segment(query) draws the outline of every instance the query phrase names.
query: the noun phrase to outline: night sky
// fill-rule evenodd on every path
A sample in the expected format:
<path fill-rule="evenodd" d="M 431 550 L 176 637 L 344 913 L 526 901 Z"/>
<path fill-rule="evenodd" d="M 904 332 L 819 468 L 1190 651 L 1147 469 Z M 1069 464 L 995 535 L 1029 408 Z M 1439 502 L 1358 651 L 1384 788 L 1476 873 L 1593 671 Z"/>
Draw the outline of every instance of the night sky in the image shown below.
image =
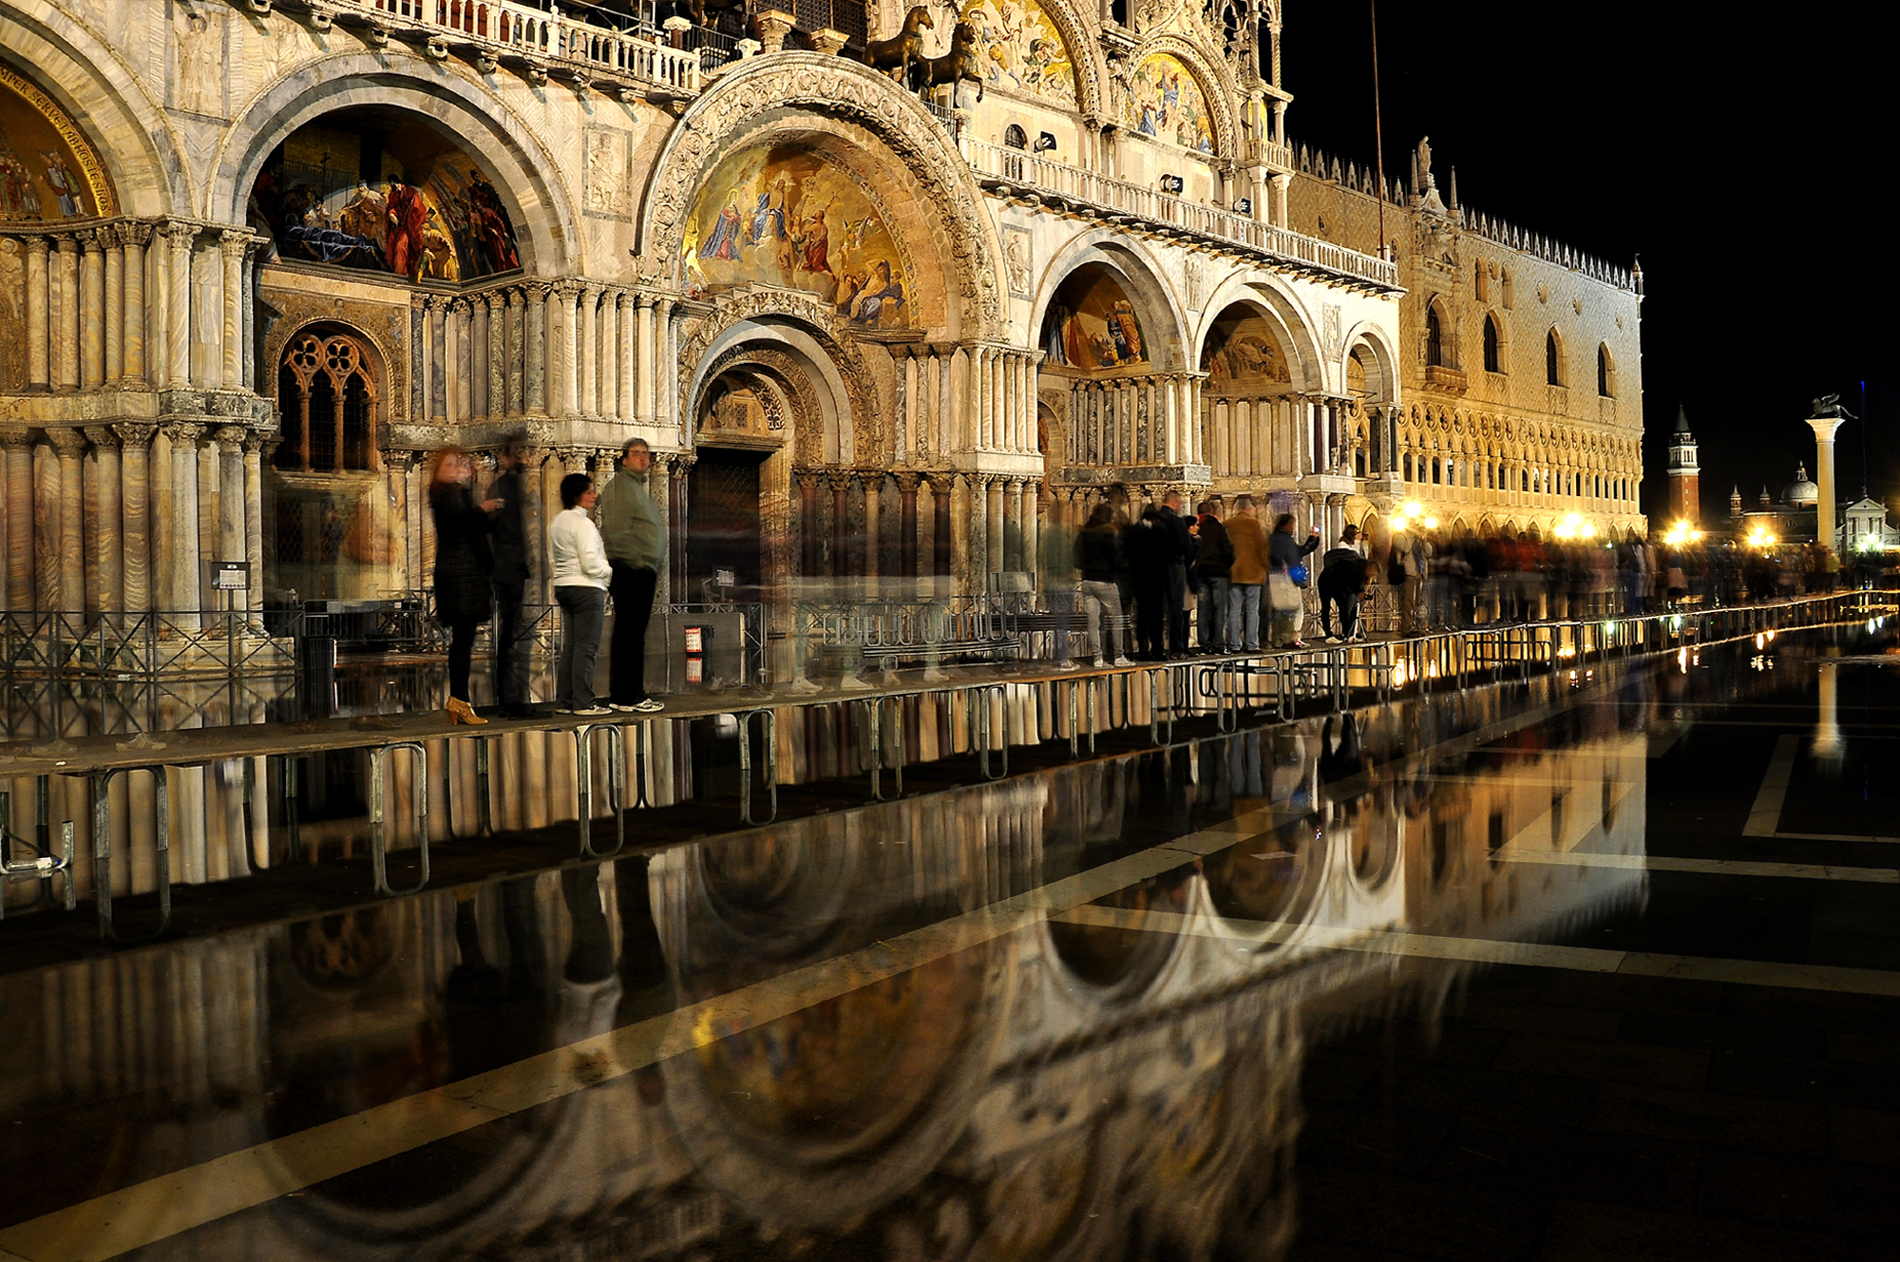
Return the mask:
<path fill-rule="evenodd" d="M 1385 0 L 1378 11 L 1386 175 L 1406 178 L 1414 145 L 1429 134 L 1441 192 L 1457 167 L 1460 202 L 1624 267 L 1639 254 L 1645 275 L 1642 331 L 1646 469 L 1642 507 L 1657 524 L 1666 491 L 1667 438 L 1682 403 L 1699 446 L 1703 514 L 1723 514 L 1734 483 L 1752 508 L 1764 482 L 1776 496 L 1801 460 L 1812 465 L 1811 398 L 1831 392 L 1866 422 L 1848 421 L 1837 435 L 1839 492 L 1857 497 L 1866 437 L 1870 493 L 1900 508 L 1900 377 L 1894 363 L 1900 293 L 1894 225 L 1895 145 L 1884 134 L 1898 113 L 1879 93 L 1896 75 L 1875 9 L 1819 2 L 1755 12 L 1738 6 L 1605 2 L 1558 7 L 1480 0 L 1451 5 Z M 1367 0 L 1289 0 L 1282 43 L 1289 139 L 1362 164 L 1375 156 Z"/>

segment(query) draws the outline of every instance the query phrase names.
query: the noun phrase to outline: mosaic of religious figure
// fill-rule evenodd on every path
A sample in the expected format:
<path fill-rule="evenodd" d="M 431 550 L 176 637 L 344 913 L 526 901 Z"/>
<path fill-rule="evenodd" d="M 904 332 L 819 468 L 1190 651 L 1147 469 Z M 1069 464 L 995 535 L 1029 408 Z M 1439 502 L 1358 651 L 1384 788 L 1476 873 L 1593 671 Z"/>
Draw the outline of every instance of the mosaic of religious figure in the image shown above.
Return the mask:
<path fill-rule="evenodd" d="M 839 317 L 866 327 L 908 328 L 912 293 L 902 244 L 892 234 L 882 209 L 849 172 L 814 152 L 797 145 L 782 145 L 730 157 L 702 187 L 683 240 L 683 256 L 689 280 L 704 293 L 755 282 L 806 290 L 833 304 Z"/>
<path fill-rule="evenodd" d="M 1130 74 L 1121 92 L 1123 117 L 1128 125 L 1140 134 L 1202 153 L 1213 153 L 1212 124 L 1206 100 L 1198 81 L 1184 64 L 1170 54 L 1152 54 L 1141 61 Z"/>
<path fill-rule="evenodd" d="M 1209 334 L 1203 356 L 1203 370 L 1209 374 L 1209 388 L 1217 391 L 1232 388 L 1246 388 L 1271 384 L 1291 384 L 1291 373 L 1287 358 L 1272 329 L 1257 316 L 1237 321 L 1220 321 Z"/>
<path fill-rule="evenodd" d="M 1139 317 L 1121 286 L 1111 276 L 1099 271 L 1083 271 L 1062 284 L 1045 318 L 1042 344 L 1046 364 L 1081 369 L 1108 369 L 1146 363 L 1149 358 Z"/>
<path fill-rule="evenodd" d="M 252 220 L 267 228 L 281 257 L 392 273 L 412 280 L 464 281 L 520 268 L 517 237 L 509 214 L 492 184 L 466 154 L 429 133 L 421 138 L 399 137 L 322 119 L 297 131 L 271 156 L 252 190 Z"/>
<path fill-rule="evenodd" d="M 78 132 L 57 106 L 27 79 L 0 64 L 0 220 L 47 220 L 112 214 L 114 207 L 98 204 L 111 196 L 108 189 L 94 186 L 87 176 L 88 165 L 74 148 Z"/>
<path fill-rule="evenodd" d="M 1058 31 L 1037 0 L 977 0 L 960 8 L 960 18 L 969 21 L 977 33 L 979 59 L 986 84 L 1033 96 L 1073 109 L 1078 101 L 1075 71 L 1070 54 Z M 939 30 L 947 32 L 953 28 L 956 18 L 939 22 Z M 946 44 L 947 34 L 934 42 Z"/>

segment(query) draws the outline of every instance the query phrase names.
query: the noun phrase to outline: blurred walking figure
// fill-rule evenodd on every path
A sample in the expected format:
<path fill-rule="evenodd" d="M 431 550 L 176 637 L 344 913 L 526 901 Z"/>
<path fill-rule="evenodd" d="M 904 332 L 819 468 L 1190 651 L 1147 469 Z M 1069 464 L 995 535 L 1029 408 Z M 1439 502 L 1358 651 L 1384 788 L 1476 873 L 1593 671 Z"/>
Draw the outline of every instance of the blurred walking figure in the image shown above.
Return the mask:
<path fill-rule="evenodd" d="M 1306 558 L 1319 547 L 1320 539 L 1319 528 L 1313 527 L 1305 543 L 1294 540 L 1294 514 L 1282 512 L 1276 520 L 1274 530 L 1268 540 L 1271 565 L 1268 577 L 1272 610 L 1272 647 L 1306 648 L 1305 642 L 1299 638 L 1304 623 L 1303 590 L 1311 580 L 1307 575 Z"/>
<path fill-rule="evenodd" d="M 1199 647 L 1203 653 L 1224 653 L 1234 649 L 1227 636 L 1231 576 L 1236 553 L 1227 530 L 1214 511 L 1214 501 L 1207 500 L 1198 505 L 1198 545 L 1195 566 L 1201 589 L 1198 599 L 1199 615 Z"/>
<path fill-rule="evenodd" d="M 1396 531 L 1391 539 L 1388 578 L 1396 593 L 1399 613 L 1399 630 L 1402 635 L 1411 635 L 1419 632 L 1423 613 L 1423 594 L 1430 563 L 1428 542 L 1408 528 Z"/>
<path fill-rule="evenodd" d="M 1180 513 L 1184 498 L 1179 491 L 1170 490 L 1164 496 L 1158 515 L 1166 541 L 1167 655 L 1182 656 L 1188 652 L 1188 619 L 1186 600 L 1191 587 L 1188 568 L 1194 563 L 1196 544 L 1187 521 Z"/>
<path fill-rule="evenodd" d="M 612 570 L 611 589 L 615 620 L 611 644 L 610 707 L 619 712 L 654 713 L 664 708 L 646 692 L 644 669 L 645 640 L 657 588 L 658 571 L 665 559 L 667 531 L 665 522 L 648 490 L 647 481 L 653 458 L 646 440 L 635 438 L 624 444 L 617 474 L 598 494 L 599 529 Z"/>
<path fill-rule="evenodd" d="M 1355 526 L 1347 524 L 1338 545 L 1324 553 L 1322 570 L 1318 580 L 1322 617 L 1322 629 L 1327 643 L 1361 638 L 1358 625 L 1358 604 L 1367 582 L 1368 564 L 1357 548 L 1358 531 Z M 1339 635 L 1333 635 L 1332 616 L 1335 606 L 1339 615 Z"/>
<path fill-rule="evenodd" d="M 439 453 L 430 479 L 429 498 L 437 542 L 434 576 L 437 619 L 450 630 L 448 715 L 452 723 L 479 725 L 488 722 L 472 708 L 469 683 L 474 639 L 478 628 L 493 616 L 492 514 L 502 507 L 500 499 L 477 503 L 472 492 L 473 464 L 466 451 L 450 445 Z"/>
<path fill-rule="evenodd" d="M 1113 505 L 1105 502 L 1096 505 L 1074 544 L 1073 560 L 1081 575 L 1080 597 L 1087 630 L 1087 645 L 1095 666 L 1130 664 L 1126 656 L 1121 602 L 1116 579 L 1121 566 L 1121 552 Z"/>
<path fill-rule="evenodd" d="M 1149 505 L 1138 520 L 1122 531 L 1123 553 L 1135 599 L 1135 638 L 1138 650 L 1135 660 L 1162 661 L 1167 656 L 1166 639 L 1168 621 L 1169 571 L 1174 547 L 1157 506 Z"/>
<path fill-rule="evenodd" d="M 497 619 L 495 638 L 495 674 L 497 698 L 502 715 L 509 717 L 529 716 L 529 640 L 523 633 L 522 610 L 525 583 L 531 577 L 525 532 L 522 434 L 509 434 L 498 456 L 500 472 L 488 488 L 488 497 L 501 503 L 491 516 L 492 533 L 493 581 Z"/>
<path fill-rule="evenodd" d="M 555 704 L 558 712 L 589 716 L 605 715 L 612 712 L 594 701 L 595 666 L 605 618 L 608 585 L 613 573 L 598 529 L 588 515 L 599 499 L 591 478 L 579 472 L 566 475 L 559 486 L 563 508 L 549 528 L 553 591 L 562 611 L 562 641 L 556 669 Z"/>
<path fill-rule="evenodd" d="M 1228 651 L 1258 652 L 1261 646 L 1260 629 L 1261 587 L 1266 582 L 1269 552 L 1265 530 L 1256 515 L 1252 497 L 1242 496 L 1235 501 L 1235 511 L 1225 524 L 1232 559 L 1227 628 L 1224 641 Z"/>

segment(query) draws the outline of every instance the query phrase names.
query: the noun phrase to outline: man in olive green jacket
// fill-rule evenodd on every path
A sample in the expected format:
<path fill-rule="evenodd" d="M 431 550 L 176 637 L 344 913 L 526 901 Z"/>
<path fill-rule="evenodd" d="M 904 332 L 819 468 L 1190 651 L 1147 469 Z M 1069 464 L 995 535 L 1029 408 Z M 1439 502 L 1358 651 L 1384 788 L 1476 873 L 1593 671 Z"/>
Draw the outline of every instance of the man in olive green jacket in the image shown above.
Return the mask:
<path fill-rule="evenodd" d="M 645 641 L 657 587 L 658 573 L 665 560 L 667 528 L 662 513 L 647 489 L 647 477 L 653 461 L 647 441 L 636 437 L 625 443 L 616 476 L 599 492 L 597 503 L 598 524 L 612 572 L 610 588 L 615 614 L 610 661 L 611 676 L 609 704 L 616 712 L 653 713 L 664 708 L 646 692 L 644 673 Z"/>

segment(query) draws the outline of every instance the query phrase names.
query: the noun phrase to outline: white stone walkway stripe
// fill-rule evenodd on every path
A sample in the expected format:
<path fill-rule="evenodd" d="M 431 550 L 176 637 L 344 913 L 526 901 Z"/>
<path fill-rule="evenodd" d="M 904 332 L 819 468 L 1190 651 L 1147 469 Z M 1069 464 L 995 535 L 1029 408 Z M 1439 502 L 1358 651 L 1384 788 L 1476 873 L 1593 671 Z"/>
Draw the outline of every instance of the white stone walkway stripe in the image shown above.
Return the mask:
<path fill-rule="evenodd" d="M 1700 874 L 1824 880 L 1884 884 L 1900 884 L 1900 869 L 1742 860 L 1720 860 L 1581 852 L 1519 852 L 1507 848 L 1496 855 L 1499 860 L 1511 862 L 1648 871 L 1668 871 Z"/>
<path fill-rule="evenodd" d="M 1747 823 L 1743 830 L 1743 836 L 1763 837 L 1775 835 L 1783 803 L 1787 793 L 1801 739 L 1800 735 L 1784 734 L 1777 741 L 1775 752 L 1764 775 Z"/>

